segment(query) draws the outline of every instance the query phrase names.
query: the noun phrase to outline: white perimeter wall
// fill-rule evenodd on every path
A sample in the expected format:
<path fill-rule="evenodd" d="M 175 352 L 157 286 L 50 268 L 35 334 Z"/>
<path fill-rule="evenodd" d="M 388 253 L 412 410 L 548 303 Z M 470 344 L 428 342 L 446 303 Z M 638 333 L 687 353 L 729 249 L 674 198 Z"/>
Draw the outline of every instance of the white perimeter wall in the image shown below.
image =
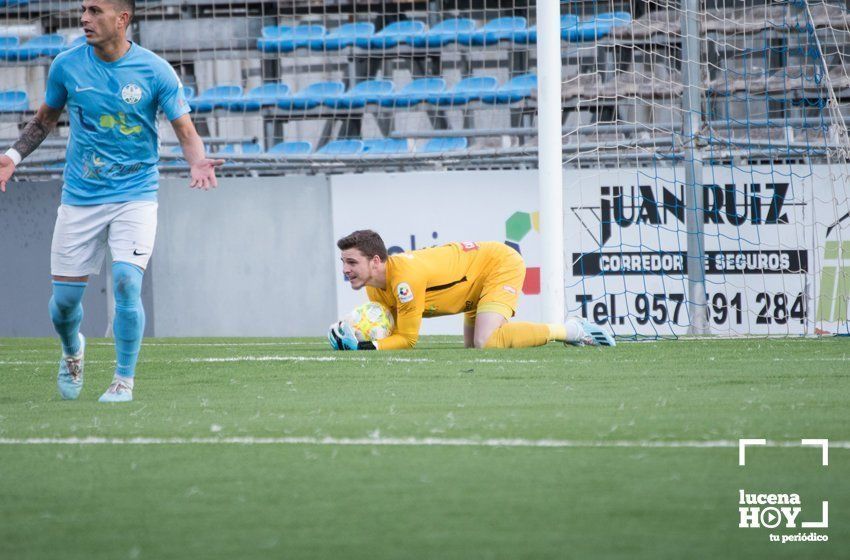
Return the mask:
<path fill-rule="evenodd" d="M 336 315 L 329 188 L 327 178 L 320 176 L 296 177 L 222 179 L 217 189 L 207 192 L 189 189 L 187 179 L 168 179 L 161 182 L 158 235 L 149 282 L 153 282 L 154 336 L 290 336 L 323 335 Z"/>

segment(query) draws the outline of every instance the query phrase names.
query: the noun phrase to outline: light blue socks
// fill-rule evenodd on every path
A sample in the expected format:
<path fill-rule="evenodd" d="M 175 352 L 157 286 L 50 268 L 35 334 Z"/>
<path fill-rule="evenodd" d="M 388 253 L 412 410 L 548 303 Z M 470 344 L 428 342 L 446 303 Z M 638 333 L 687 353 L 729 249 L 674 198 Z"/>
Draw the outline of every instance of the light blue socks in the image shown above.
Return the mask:
<path fill-rule="evenodd" d="M 68 356 L 75 356 L 80 350 L 80 343 L 79 330 L 83 315 L 82 299 L 87 283 L 83 282 L 75 282 L 53 281 L 53 294 L 49 302 L 49 312 L 56 331 L 60 338 L 64 354 Z"/>
<path fill-rule="evenodd" d="M 112 266 L 115 309 L 113 324 L 117 361 L 115 374 L 123 378 L 133 378 L 143 335 L 145 323 L 145 316 L 141 300 L 142 281 L 144 272 L 140 267 L 124 262 L 114 262 Z"/>

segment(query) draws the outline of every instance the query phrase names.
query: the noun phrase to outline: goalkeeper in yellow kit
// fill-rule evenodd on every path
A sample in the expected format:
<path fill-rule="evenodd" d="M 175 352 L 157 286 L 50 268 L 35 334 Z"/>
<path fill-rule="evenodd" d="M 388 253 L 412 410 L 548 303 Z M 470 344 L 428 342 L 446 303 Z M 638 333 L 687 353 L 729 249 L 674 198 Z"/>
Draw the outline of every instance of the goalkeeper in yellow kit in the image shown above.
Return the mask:
<path fill-rule="evenodd" d="M 550 341 L 558 341 L 578 345 L 615 346 L 615 340 L 608 332 L 582 319 L 572 318 L 565 323 L 552 325 L 526 322 L 507 322 L 515 313 L 525 274 L 525 265 L 520 253 L 500 242 L 454 242 L 441 246 L 388 256 L 384 241 L 372 230 L 360 230 L 338 240 L 344 272 L 355 291 L 365 287 L 370 300 L 381 303 L 392 311 L 397 325 L 392 335 L 377 342 L 357 342 L 350 326 L 342 320 L 332 326 L 329 336 L 332 346 L 339 350 L 373 349 L 392 350 L 413 348 L 417 342 L 422 318 L 464 313 L 464 341 L 467 348 L 515 348 L 541 346 Z"/>

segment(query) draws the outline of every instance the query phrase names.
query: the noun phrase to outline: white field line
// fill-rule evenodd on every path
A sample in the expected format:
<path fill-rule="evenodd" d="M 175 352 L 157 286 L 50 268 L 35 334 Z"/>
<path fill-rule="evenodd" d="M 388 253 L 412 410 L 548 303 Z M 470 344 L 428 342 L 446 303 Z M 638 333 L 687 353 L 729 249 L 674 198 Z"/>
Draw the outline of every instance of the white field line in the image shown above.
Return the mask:
<path fill-rule="evenodd" d="M 223 343 L 205 343 L 183 342 L 143 342 L 144 347 L 247 347 L 263 347 L 286 346 L 328 346 L 328 342 L 324 341 L 305 341 L 301 342 L 293 341 L 282 341 L 278 342 L 245 342 Z M 93 346 L 114 346 L 114 342 L 111 341 L 107 342 L 95 342 L 89 343 Z"/>
<path fill-rule="evenodd" d="M 396 446 L 419 447 L 437 446 L 454 447 L 555 448 L 692 448 L 696 449 L 709 448 L 738 449 L 738 440 L 682 441 L 627 440 L 595 441 L 544 439 L 492 438 L 493 439 L 414 437 L 393 438 L 387 437 L 343 438 L 327 437 L 322 438 L 310 437 L 234 437 L 158 438 L 138 437 L 132 438 L 71 437 L 67 438 L 0 438 L 0 445 L 208 445 L 309 445 L 332 446 Z M 799 447 L 800 441 L 767 441 L 766 447 L 778 448 Z M 836 449 L 850 449 L 850 441 L 830 441 L 829 447 Z"/>
<path fill-rule="evenodd" d="M 143 359 L 141 363 L 229 363 L 252 362 L 364 362 L 379 363 L 383 362 L 402 363 L 435 363 L 439 361 L 431 358 L 424 358 L 389 356 L 385 357 L 375 353 L 371 353 L 367 356 L 346 353 L 342 355 L 305 356 L 293 355 L 286 355 L 278 356 L 272 355 L 187 358 L 172 360 Z M 512 364 L 561 363 L 561 360 L 510 359 L 478 358 L 460 360 L 439 360 L 446 364 L 455 363 Z M 33 365 L 55 365 L 59 360 L 46 361 L 42 360 L 0 360 L 0 366 L 9 365 Z M 87 364 L 110 364 L 114 361 L 106 361 L 88 360 Z"/>
<path fill-rule="evenodd" d="M 374 363 L 389 362 L 412 363 L 434 363 L 439 362 L 444 364 L 463 363 L 498 364 L 545 364 L 590 363 L 591 357 L 565 356 L 559 359 L 513 359 L 483 358 L 439 360 L 428 358 L 411 358 L 392 356 L 384 357 L 377 353 L 370 353 L 368 357 L 346 353 L 342 355 L 308 356 L 244 356 L 193 358 L 186 358 L 174 360 L 142 359 L 142 363 L 154 364 L 159 363 L 173 364 L 180 363 L 227 363 L 250 362 L 369 362 Z M 850 362 L 850 355 L 832 358 L 820 358 L 816 357 L 787 359 L 783 358 L 772 358 L 773 362 L 799 363 L 804 362 Z M 33 366 L 54 365 L 58 364 L 58 360 L 0 360 L 0 366 Z M 111 360 L 86 360 L 87 364 L 101 365 L 115 363 Z M 616 359 L 615 363 L 645 363 L 641 360 Z M 737 357 L 740 363 L 749 362 L 745 358 Z M 716 361 L 712 357 L 708 361 Z M 761 362 L 764 360 L 751 360 Z"/>

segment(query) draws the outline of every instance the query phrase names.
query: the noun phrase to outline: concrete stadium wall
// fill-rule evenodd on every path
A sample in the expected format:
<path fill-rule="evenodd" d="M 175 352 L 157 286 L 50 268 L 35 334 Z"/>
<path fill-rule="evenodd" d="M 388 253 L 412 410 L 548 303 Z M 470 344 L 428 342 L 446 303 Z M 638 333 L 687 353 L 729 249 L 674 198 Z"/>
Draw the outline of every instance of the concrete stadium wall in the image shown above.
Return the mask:
<path fill-rule="evenodd" d="M 147 314 L 146 336 L 322 336 L 336 316 L 333 240 L 329 183 L 324 176 L 301 177 L 223 179 L 216 191 L 202 192 L 188 188 L 188 179 L 166 179 L 161 182 L 157 243 L 144 283 L 143 302 Z M 61 181 L 10 184 L 8 192 L 0 196 L 0 336 L 55 336 L 46 308 L 50 295 L 50 245 L 60 193 Z M 82 331 L 92 336 L 103 336 L 109 330 L 111 310 L 107 273 L 91 277 L 84 301 L 85 315 Z"/>
<path fill-rule="evenodd" d="M 303 336 L 324 334 L 336 315 L 333 239 L 331 220 L 330 188 L 326 176 L 288 177 L 222 179 L 217 189 L 207 192 L 189 189 L 187 179 L 170 179 L 161 181 L 158 235 L 151 278 L 155 319 L 154 336 Z"/>
<path fill-rule="evenodd" d="M 50 247 L 61 190 L 61 181 L 43 182 L 14 182 L 7 184 L 7 193 L 0 193 L 0 336 L 54 336 L 54 330 L 48 314 L 47 305 L 52 293 L 50 271 Z M 82 331 L 93 336 L 103 336 L 108 328 L 106 274 L 91 276 L 84 298 L 84 316 Z"/>

